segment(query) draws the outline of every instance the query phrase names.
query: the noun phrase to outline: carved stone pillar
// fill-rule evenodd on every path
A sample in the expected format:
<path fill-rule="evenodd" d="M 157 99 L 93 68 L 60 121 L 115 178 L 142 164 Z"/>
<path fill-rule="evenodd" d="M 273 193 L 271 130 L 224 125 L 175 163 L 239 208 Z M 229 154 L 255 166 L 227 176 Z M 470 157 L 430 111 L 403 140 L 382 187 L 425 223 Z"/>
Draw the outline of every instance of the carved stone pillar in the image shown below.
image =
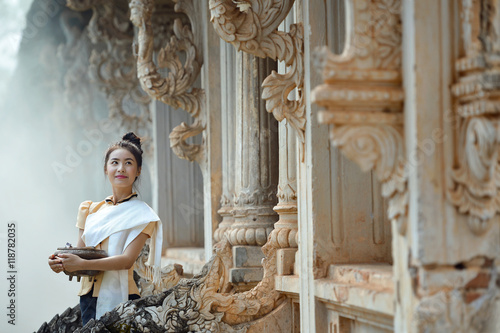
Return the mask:
<path fill-rule="evenodd" d="M 238 96 L 236 112 L 236 163 L 234 208 L 233 212 L 234 222 L 227 234 L 233 247 L 234 267 L 231 272 L 231 281 L 235 283 L 242 282 L 255 282 L 261 280 L 263 272 L 260 262 L 263 255 L 259 248 L 266 243 L 276 221 L 277 216 L 273 209 L 277 201 L 276 192 L 278 181 L 278 156 L 277 123 L 273 116 L 265 111 L 265 105 L 261 97 L 261 83 L 274 66 L 274 62 L 266 59 L 261 59 L 246 53 L 238 53 L 237 58 Z"/>
<path fill-rule="evenodd" d="M 279 220 L 274 226 L 275 230 L 271 235 L 271 242 L 280 250 L 277 250 L 277 271 L 278 275 L 292 275 L 294 270 L 295 254 L 297 250 L 297 233 L 298 229 L 297 218 L 297 183 L 296 176 L 297 164 L 297 154 L 296 135 L 290 125 L 286 122 L 280 122 L 279 127 L 279 174 L 278 195 L 279 203 L 274 209 L 279 215 Z"/>
<path fill-rule="evenodd" d="M 235 175 L 234 171 L 235 167 L 235 124 L 236 102 L 236 74 L 235 76 L 236 53 L 233 46 L 222 42 L 220 47 L 221 53 L 221 93 L 222 143 L 222 186 L 221 207 L 218 212 L 222 216 L 222 220 L 218 227 L 214 233 L 214 238 L 216 242 L 220 241 L 223 235 L 234 222 L 233 213 L 233 207 Z"/>
<path fill-rule="evenodd" d="M 271 234 L 270 240 L 277 249 L 277 275 L 290 275 L 294 273 L 295 256 L 298 248 L 297 189 L 297 138 L 300 138 L 290 122 L 287 120 L 279 122 L 279 167 L 278 204 L 274 209 L 279 215 L 279 221 L 274 225 L 275 230 Z M 293 8 L 278 29 L 289 33 L 290 27 L 302 16 Z M 287 72 L 287 67 L 284 61 L 278 62 L 278 73 L 282 74 Z M 297 91 L 293 90 L 288 99 L 293 100 L 297 99 Z"/>

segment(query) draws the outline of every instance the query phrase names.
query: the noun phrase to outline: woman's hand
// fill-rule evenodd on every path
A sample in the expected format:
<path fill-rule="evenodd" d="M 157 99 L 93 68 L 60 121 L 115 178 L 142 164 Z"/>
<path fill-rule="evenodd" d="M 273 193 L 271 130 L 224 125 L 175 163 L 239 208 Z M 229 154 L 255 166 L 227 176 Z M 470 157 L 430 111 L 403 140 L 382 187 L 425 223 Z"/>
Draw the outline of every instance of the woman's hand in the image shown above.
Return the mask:
<path fill-rule="evenodd" d="M 72 254 L 66 253 L 62 253 L 57 256 L 62 259 L 61 260 L 64 271 L 71 272 L 85 269 L 84 267 L 86 260 L 79 257 L 79 256 Z"/>
<path fill-rule="evenodd" d="M 48 259 L 48 263 L 50 267 L 55 273 L 59 273 L 63 271 L 64 269 L 63 265 L 62 264 L 62 260 L 58 257 L 53 254 L 51 255 L 50 255 Z"/>

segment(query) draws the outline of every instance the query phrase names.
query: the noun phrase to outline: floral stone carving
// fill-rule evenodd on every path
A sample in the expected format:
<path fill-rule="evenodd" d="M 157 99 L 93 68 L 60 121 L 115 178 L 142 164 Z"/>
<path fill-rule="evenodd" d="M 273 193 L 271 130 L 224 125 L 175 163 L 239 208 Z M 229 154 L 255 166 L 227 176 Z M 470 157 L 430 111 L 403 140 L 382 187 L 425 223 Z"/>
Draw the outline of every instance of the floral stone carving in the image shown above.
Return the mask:
<path fill-rule="evenodd" d="M 382 195 L 389 200 L 388 217 L 396 223 L 400 235 L 406 232 L 408 204 L 407 174 L 405 156 L 403 124 L 403 104 L 404 96 L 402 88 L 401 59 L 401 0 L 352 0 L 345 3 L 353 12 L 353 20 L 347 28 L 349 38 L 341 55 L 334 55 L 326 47 L 317 52 L 318 58 L 318 66 L 323 73 L 325 83 L 313 89 L 312 98 L 313 102 L 327 109 L 319 113 L 319 122 L 331 125 L 331 141 L 344 155 L 358 164 L 363 171 L 373 170 L 382 185 Z"/>
<path fill-rule="evenodd" d="M 109 118 L 115 120 L 120 128 L 124 131 L 132 130 L 141 134 L 145 142 L 145 150 L 149 155 L 152 151 L 151 138 L 151 116 L 149 108 L 151 98 L 141 90 L 137 76 L 135 59 L 131 51 L 134 37 L 133 27 L 128 18 L 126 10 L 120 7 L 117 1 L 106 1 L 98 0 L 88 1 L 70 0 L 68 5 L 72 10 L 83 11 L 91 9 L 94 12 L 87 28 L 87 33 L 92 46 L 88 60 L 87 76 L 89 81 L 96 84 L 98 88 L 105 96 L 109 111 Z M 66 80 L 75 79 L 67 76 Z"/>
<path fill-rule="evenodd" d="M 461 4 L 461 33 L 464 49 L 464 56 L 457 60 L 455 66 L 458 80 L 452 88 L 452 92 L 456 99 L 455 110 L 460 130 L 460 134 L 456 143 L 458 160 L 457 165 L 452 174 L 455 187 L 449 191 L 449 199 L 457 207 L 459 212 L 468 215 L 468 226 L 475 235 L 482 235 L 489 229 L 493 222 L 493 218 L 500 210 L 500 168 L 498 152 L 500 146 L 499 123 L 500 103 L 497 98 L 500 91 L 500 81 L 498 56 L 500 44 L 498 24 L 500 10 L 498 1 L 490 0 L 486 1 L 464 0 Z"/>
<path fill-rule="evenodd" d="M 278 121 L 286 119 L 296 131 L 301 141 L 304 142 L 305 120 L 305 105 L 302 91 L 304 74 L 303 63 L 303 28 L 302 24 L 291 25 L 289 34 L 276 29 L 285 18 L 293 5 L 294 0 L 247 0 L 243 1 L 221 0 L 210 0 L 211 20 L 218 35 L 225 41 L 234 45 L 238 51 L 242 51 L 263 58 L 269 57 L 274 60 L 284 61 L 289 70 L 284 74 L 279 74 L 274 71 L 265 79 L 262 85 L 263 89 L 262 97 L 266 102 L 266 109 L 273 114 Z M 288 98 L 293 89 L 297 89 L 297 99 L 292 100 Z"/>
<path fill-rule="evenodd" d="M 138 30 L 136 50 L 137 56 L 137 74 L 143 90 L 151 97 L 159 100 L 175 108 L 181 108 L 185 110 L 194 118 L 194 122 L 190 125 L 183 123 L 173 129 L 170 135 L 171 147 L 175 154 L 181 158 L 202 163 L 204 159 L 203 150 L 201 145 L 187 143 L 186 139 L 202 133 L 205 127 L 205 114 L 204 108 L 205 98 L 203 89 L 191 88 L 199 75 L 203 60 L 201 49 L 200 28 L 201 21 L 194 16 L 200 12 L 199 2 L 190 0 L 176 1 L 175 11 L 186 13 L 190 20 L 191 26 L 183 24 L 179 18 L 174 21 L 173 30 L 174 34 L 166 46 L 158 52 L 158 66 L 154 60 L 154 32 L 152 24 L 152 17 L 156 2 L 149 0 L 132 0 L 129 4 L 131 12 L 131 20 Z M 166 78 L 161 75 L 159 68 L 170 70 Z M 186 61 L 182 63 L 179 56 L 180 51 L 186 54 Z"/>
<path fill-rule="evenodd" d="M 249 291 L 235 294 L 230 292 L 231 286 L 229 282 L 229 270 L 232 260 L 229 241 L 225 238 L 215 246 L 215 255 L 203 268 L 202 273 L 190 279 L 182 279 L 173 287 L 165 291 L 135 300 L 123 303 L 104 315 L 98 320 L 91 320 L 82 328 L 75 332 L 113 332 L 126 331 L 157 332 L 246 332 L 254 320 L 265 320 L 265 316 L 278 307 L 285 300 L 274 287 L 274 278 L 276 274 L 276 248 L 269 242 L 262 248 L 266 257 L 263 263 L 265 273 L 261 282 L 254 288 Z M 44 324 L 42 328 L 48 326 Z"/>

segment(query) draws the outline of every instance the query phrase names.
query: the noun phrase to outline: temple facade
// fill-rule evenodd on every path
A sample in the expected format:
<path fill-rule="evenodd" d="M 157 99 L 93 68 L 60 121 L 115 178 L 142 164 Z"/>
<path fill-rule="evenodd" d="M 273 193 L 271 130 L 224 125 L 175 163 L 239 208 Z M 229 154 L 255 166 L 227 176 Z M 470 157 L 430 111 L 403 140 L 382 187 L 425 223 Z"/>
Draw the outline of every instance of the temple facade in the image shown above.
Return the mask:
<path fill-rule="evenodd" d="M 94 113 L 87 96 L 98 96 L 106 117 L 117 125 L 116 133 L 132 129 L 147 138 L 151 199 L 165 226 L 165 263 L 181 262 L 185 267 L 186 278 L 169 279 L 168 287 L 148 291 L 140 300 L 128 302 L 81 329 L 75 321 L 56 320 L 39 328 L 44 333 L 55 326 L 74 332 L 115 332 L 128 330 L 146 332 L 330 332 L 500 332 L 500 155 L 500 0 L 326 0 L 69 0 L 57 14 L 66 38 L 58 45 L 58 56 L 66 60 L 63 85 L 80 116 Z M 42 0 L 39 5 L 50 10 L 61 3 L 55 0 Z M 64 315 L 78 317 L 77 307 Z M 180 159 L 191 161 L 187 168 Z"/>

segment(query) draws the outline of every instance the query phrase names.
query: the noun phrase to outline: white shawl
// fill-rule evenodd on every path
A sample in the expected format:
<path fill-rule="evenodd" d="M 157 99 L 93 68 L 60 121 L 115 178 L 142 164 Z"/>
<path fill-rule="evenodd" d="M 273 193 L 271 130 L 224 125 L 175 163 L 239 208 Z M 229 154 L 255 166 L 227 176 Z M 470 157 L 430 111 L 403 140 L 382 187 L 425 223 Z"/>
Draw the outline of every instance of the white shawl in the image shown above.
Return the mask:
<path fill-rule="evenodd" d="M 162 225 L 158 216 L 147 204 L 135 198 L 117 205 L 108 207 L 88 216 L 86 221 L 82 239 L 87 246 L 96 246 L 104 240 L 109 237 L 108 248 L 108 256 L 121 255 L 130 243 L 139 235 L 150 222 L 157 222 L 151 237 L 149 257 L 147 263 L 152 270 L 152 275 L 153 283 L 159 283 L 161 268 L 162 242 Z M 96 309 L 96 319 L 98 319 L 105 313 L 112 310 L 119 304 L 128 300 L 128 270 L 115 270 L 113 271 L 105 271 L 99 292 Z"/>

